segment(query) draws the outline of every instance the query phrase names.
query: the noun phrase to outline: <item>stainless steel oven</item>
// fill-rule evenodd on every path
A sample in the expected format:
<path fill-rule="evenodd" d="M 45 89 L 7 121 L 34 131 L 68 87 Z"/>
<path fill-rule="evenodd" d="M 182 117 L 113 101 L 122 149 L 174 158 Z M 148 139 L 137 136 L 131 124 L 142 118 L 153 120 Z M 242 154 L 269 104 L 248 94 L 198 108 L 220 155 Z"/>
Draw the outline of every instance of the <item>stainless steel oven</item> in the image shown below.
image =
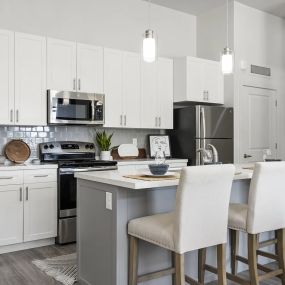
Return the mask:
<path fill-rule="evenodd" d="M 104 107 L 105 99 L 103 94 L 88 93 L 65 91 L 48 90 L 48 124 L 61 124 L 63 125 L 70 124 L 74 125 L 79 124 L 83 124 L 100 125 L 104 124 Z"/>
<path fill-rule="evenodd" d="M 94 143 L 86 142 L 62 142 L 57 142 L 40 143 L 39 147 L 41 161 L 48 163 L 58 163 L 58 234 L 56 240 L 57 243 L 64 244 L 76 241 L 76 219 L 77 182 L 74 173 L 81 172 L 107 170 L 113 170 L 117 169 L 117 165 L 116 161 L 103 161 L 95 160 L 95 147 Z"/>

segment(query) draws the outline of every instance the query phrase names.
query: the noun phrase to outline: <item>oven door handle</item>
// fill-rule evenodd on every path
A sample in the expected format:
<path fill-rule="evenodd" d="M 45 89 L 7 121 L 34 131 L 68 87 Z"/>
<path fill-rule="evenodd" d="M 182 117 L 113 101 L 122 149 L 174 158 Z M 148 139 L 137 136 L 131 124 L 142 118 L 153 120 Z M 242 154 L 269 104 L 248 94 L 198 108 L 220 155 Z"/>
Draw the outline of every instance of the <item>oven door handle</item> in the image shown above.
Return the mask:
<path fill-rule="evenodd" d="M 73 174 L 77 172 L 87 172 L 96 171 L 113 170 L 117 170 L 117 166 L 107 166 L 103 167 L 97 167 L 85 168 L 75 168 L 77 169 L 69 168 L 63 168 L 59 170 L 60 174 Z"/>

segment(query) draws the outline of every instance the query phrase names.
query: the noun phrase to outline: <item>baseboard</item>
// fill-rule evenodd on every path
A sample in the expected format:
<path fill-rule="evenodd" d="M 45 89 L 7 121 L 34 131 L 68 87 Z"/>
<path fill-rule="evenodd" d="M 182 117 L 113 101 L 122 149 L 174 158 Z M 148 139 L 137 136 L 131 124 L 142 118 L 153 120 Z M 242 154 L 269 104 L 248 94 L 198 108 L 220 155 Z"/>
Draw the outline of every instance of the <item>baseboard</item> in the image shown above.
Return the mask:
<path fill-rule="evenodd" d="M 44 239 L 35 241 L 27 242 L 16 244 L 11 245 L 3 246 L 0 247 L 0 254 L 8 253 L 18 251 L 23 250 L 40 247 L 55 244 L 55 238 L 47 238 L 49 239 Z"/>

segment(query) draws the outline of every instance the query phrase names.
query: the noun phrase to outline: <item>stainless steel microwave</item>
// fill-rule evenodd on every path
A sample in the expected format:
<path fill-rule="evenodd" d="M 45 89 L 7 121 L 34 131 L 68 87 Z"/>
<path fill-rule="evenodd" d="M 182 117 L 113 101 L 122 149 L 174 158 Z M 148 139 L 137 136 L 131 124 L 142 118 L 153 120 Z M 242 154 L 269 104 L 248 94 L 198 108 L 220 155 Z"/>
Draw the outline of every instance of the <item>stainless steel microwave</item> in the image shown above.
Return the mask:
<path fill-rule="evenodd" d="M 62 91 L 48 90 L 48 123 L 52 125 L 54 124 L 65 125 L 69 124 L 74 125 L 80 124 L 85 125 L 104 125 L 105 110 L 104 106 L 105 102 L 105 97 L 103 94 L 87 93 L 80 92 Z"/>

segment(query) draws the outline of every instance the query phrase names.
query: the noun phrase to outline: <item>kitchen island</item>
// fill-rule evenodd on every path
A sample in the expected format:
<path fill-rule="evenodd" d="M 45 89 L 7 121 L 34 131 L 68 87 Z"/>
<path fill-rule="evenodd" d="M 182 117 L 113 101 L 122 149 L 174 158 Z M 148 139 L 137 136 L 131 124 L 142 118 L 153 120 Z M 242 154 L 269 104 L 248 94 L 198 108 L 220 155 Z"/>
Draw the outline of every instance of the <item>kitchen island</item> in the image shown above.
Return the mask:
<path fill-rule="evenodd" d="M 128 285 L 128 246 L 127 225 L 129 220 L 140 217 L 165 212 L 173 211 L 175 207 L 175 199 L 176 191 L 179 180 L 144 181 L 126 178 L 123 175 L 138 174 L 137 171 L 130 172 L 116 171 L 106 171 L 102 172 L 93 172 L 77 173 L 78 183 L 78 259 L 79 270 L 78 274 L 80 284 L 87 285 Z M 170 252 L 142 241 L 139 246 L 139 274 L 147 273 L 170 267 L 171 263 L 171 256 Z M 231 193 L 231 202 L 247 202 L 250 179 L 253 171 L 242 166 L 237 166 Z M 197 278 L 197 252 L 193 252 L 186 255 L 185 273 Z M 144 285 L 172 285 L 171 277 L 167 276 L 156 280 L 140 283 Z M 216 255 L 212 247 L 208 252 L 207 263 L 215 264 Z M 246 254 L 245 237 L 241 237 L 241 253 Z M 205 277 L 211 281 L 215 276 L 209 274 Z"/>

